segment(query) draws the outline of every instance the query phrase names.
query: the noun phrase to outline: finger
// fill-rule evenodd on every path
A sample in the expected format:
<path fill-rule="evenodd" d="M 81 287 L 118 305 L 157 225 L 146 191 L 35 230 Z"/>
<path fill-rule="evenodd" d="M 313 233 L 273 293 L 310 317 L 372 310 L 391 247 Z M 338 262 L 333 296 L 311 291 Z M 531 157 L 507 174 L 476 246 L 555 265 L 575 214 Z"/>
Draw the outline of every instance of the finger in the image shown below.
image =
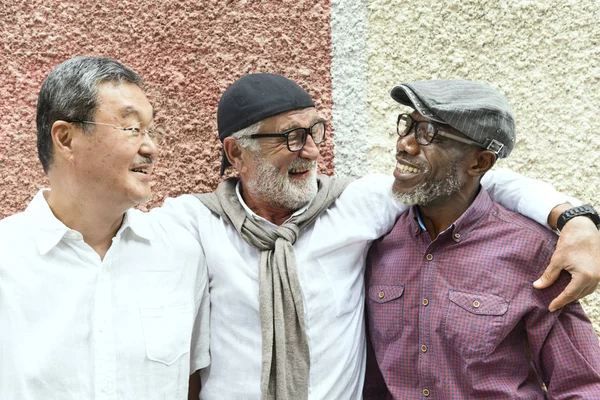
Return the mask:
<path fill-rule="evenodd" d="M 595 288 L 594 287 L 586 286 L 586 288 L 581 290 L 580 296 L 575 299 L 576 300 L 580 300 L 586 297 L 595 292 Z"/>
<path fill-rule="evenodd" d="M 577 287 L 577 282 L 572 280 L 563 291 L 554 299 L 553 299 L 548 308 L 550 312 L 553 312 L 578 299 L 582 297 L 577 294 L 581 294 L 579 290 L 575 291 Z"/>
<path fill-rule="evenodd" d="M 573 273 L 571 281 L 565 290 L 569 289 L 574 297 L 573 301 L 581 299 L 595 292 L 598 286 L 598 282 L 596 278 L 587 275 L 581 274 L 577 274 Z"/>
<path fill-rule="evenodd" d="M 559 263 L 554 261 L 554 257 L 553 256 L 549 264 L 546 268 L 541 277 L 534 282 L 534 287 L 538 289 L 542 289 L 547 287 L 554 283 L 560 274 L 562 269 Z"/>
<path fill-rule="evenodd" d="M 597 286 L 590 288 L 586 290 L 582 297 L 579 299 L 581 299 L 588 296 L 596 291 L 597 287 Z"/>

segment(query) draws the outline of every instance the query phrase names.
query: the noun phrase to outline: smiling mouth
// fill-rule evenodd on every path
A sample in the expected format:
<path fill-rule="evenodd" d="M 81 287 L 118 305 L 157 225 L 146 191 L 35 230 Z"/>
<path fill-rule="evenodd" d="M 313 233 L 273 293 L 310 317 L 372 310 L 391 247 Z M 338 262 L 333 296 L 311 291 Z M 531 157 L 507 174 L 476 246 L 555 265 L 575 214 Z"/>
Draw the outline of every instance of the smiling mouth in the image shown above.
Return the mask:
<path fill-rule="evenodd" d="M 132 172 L 141 173 L 147 175 L 149 174 L 149 170 L 146 168 L 135 168 L 131 169 Z"/>
<path fill-rule="evenodd" d="M 303 174 L 311 170 L 308 168 L 293 168 L 288 171 L 288 174 L 292 175 L 296 175 Z"/>
<path fill-rule="evenodd" d="M 422 171 L 421 170 L 421 169 L 398 162 L 396 166 L 396 170 L 401 173 L 407 173 L 416 174 Z"/>

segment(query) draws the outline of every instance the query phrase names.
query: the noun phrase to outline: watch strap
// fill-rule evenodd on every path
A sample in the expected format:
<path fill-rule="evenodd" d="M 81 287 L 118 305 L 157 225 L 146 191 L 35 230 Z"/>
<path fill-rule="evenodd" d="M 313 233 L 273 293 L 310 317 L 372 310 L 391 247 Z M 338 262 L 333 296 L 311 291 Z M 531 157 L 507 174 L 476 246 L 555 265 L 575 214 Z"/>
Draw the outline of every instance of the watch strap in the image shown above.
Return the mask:
<path fill-rule="evenodd" d="M 589 218 L 593 221 L 596 226 L 600 228 L 600 217 L 594 208 L 590 205 L 583 205 L 581 206 L 573 207 L 566 210 L 560 215 L 557 221 L 557 230 L 561 231 L 566 223 L 573 218 L 580 216 L 585 216 Z"/>

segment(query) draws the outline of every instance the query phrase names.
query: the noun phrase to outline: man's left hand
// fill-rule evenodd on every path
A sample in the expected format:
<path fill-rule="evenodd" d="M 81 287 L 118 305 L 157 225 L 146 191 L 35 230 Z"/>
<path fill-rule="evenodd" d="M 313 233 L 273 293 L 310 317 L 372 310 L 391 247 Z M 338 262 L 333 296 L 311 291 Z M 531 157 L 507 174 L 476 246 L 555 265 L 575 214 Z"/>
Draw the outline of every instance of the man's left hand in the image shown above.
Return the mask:
<path fill-rule="evenodd" d="M 548 266 L 541 277 L 533 283 L 535 288 L 540 289 L 548 287 L 556 280 L 563 269 L 569 272 L 572 277 L 571 281 L 560 295 L 550 303 L 549 310 L 554 311 L 573 301 L 578 300 L 594 292 L 600 282 L 600 234 L 594 223 L 587 217 L 582 216 L 574 218 L 567 222 L 563 228 L 554 253 Z"/>

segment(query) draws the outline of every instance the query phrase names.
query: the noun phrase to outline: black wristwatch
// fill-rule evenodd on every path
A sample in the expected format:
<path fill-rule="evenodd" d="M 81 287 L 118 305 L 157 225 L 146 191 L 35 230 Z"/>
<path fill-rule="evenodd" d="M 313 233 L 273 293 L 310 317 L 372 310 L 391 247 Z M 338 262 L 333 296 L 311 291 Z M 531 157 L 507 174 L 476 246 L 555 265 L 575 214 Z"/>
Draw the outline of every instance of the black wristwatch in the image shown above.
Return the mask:
<path fill-rule="evenodd" d="M 559 217 L 557 221 L 557 229 L 560 233 L 566 223 L 573 218 L 579 216 L 585 216 L 590 218 L 600 230 L 600 217 L 594 208 L 590 205 L 582 205 L 565 210 Z"/>

